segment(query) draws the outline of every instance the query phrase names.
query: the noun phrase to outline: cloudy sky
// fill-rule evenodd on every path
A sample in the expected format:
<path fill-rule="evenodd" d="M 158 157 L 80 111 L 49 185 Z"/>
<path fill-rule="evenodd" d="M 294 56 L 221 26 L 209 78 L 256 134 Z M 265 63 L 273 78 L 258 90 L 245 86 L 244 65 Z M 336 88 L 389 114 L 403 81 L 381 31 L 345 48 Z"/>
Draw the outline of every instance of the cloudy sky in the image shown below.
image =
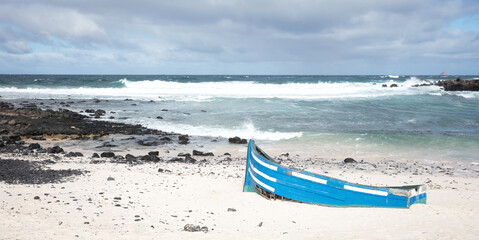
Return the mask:
<path fill-rule="evenodd" d="M 113 0 L 45 0 L 41 1 L 1 0 L 0 5 L 0 73 L 145 74 L 438 74 L 443 71 L 453 74 L 479 74 L 479 1 L 475 0 L 314 0 L 259 0 L 255 1 L 237 0 L 137 0 L 133 1 Z"/>

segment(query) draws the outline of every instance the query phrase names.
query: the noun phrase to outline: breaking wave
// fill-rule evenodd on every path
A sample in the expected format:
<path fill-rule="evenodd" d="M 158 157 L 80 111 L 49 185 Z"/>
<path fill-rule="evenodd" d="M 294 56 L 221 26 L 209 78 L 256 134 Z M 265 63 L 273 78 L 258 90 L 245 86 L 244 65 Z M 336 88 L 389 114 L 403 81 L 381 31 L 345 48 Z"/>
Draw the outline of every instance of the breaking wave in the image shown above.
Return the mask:
<path fill-rule="evenodd" d="M 12 87 L 0 88 L 0 92 L 14 94 L 28 94 L 29 97 L 37 95 L 41 98 L 41 95 L 53 96 L 58 95 L 69 95 L 75 98 L 93 98 L 97 97 L 117 99 L 124 98 L 149 99 L 158 99 L 158 97 L 182 101 L 210 101 L 214 98 L 273 98 L 296 99 L 329 99 L 352 98 L 369 98 L 399 95 L 411 95 L 436 93 L 440 91 L 439 87 L 435 86 L 422 87 L 418 88 L 412 86 L 418 84 L 427 83 L 428 81 L 419 79 L 415 77 L 411 77 L 404 81 L 398 81 L 394 79 L 385 79 L 384 82 L 328 82 L 306 83 L 285 83 L 281 84 L 267 83 L 260 83 L 252 81 L 232 81 L 210 82 L 183 82 L 156 80 L 130 81 L 124 78 L 117 81 L 123 87 L 117 88 L 93 88 L 89 87 L 71 88 L 18 88 Z M 390 84 L 397 84 L 398 87 L 391 88 Z M 384 83 L 389 87 L 382 87 Z"/>

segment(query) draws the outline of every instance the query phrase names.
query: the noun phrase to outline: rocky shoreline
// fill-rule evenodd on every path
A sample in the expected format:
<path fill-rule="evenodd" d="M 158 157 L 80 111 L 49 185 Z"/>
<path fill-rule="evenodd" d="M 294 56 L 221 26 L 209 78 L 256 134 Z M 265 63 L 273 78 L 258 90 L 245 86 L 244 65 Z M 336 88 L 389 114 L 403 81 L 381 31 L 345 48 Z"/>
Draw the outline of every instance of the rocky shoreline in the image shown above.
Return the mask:
<path fill-rule="evenodd" d="M 336 236 L 338 226 L 345 224 L 354 227 L 361 221 L 357 216 L 371 216 L 366 224 L 359 226 L 347 238 L 366 238 L 381 225 L 382 230 L 394 225 L 395 236 L 410 237 L 400 234 L 412 230 L 424 237 L 424 228 L 431 232 L 428 237 L 438 232 L 446 236 L 454 236 L 456 229 L 465 229 L 473 235 L 476 227 L 479 163 L 425 161 L 419 162 L 405 162 L 386 160 L 371 162 L 349 158 L 339 159 L 300 156 L 293 153 L 284 153 L 271 155 L 282 165 L 314 172 L 336 178 L 368 185 L 401 185 L 424 184 L 428 186 L 429 202 L 401 212 L 395 209 L 330 208 L 307 204 L 267 200 L 253 193 L 242 193 L 241 188 L 244 179 L 246 158 L 245 154 L 246 140 L 236 137 L 220 140 L 237 151 L 226 151 L 212 146 L 222 144 L 216 139 L 197 139 L 193 136 L 165 132 L 134 125 L 91 119 L 103 113 L 97 110 L 88 112 L 93 116 L 87 116 L 67 110 L 43 110 L 31 104 L 16 109 L 12 104 L 0 102 L 0 212 L 0 227 L 6 239 L 29 238 L 31 233 L 46 239 L 94 238 L 107 239 L 113 236 L 124 240 L 137 237 L 175 239 L 181 238 L 192 239 L 200 238 L 223 239 L 236 232 L 246 239 L 286 238 L 306 233 L 318 236 Z M 450 219 L 458 215 L 467 216 L 451 224 Z M 429 220 L 411 224 L 411 217 Z M 295 214 L 283 216 L 277 210 Z M 325 227 L 318 230 L 318 222 Z"/>
<path fill-rule="evenodd" d="M 438 81 L 435 85 L 443 87 L 445 91 L 479 91 L 479 79 L 469 80 L 463 80 L 460 78 L 455 79 L 457 80 L 446 80 Z"/>

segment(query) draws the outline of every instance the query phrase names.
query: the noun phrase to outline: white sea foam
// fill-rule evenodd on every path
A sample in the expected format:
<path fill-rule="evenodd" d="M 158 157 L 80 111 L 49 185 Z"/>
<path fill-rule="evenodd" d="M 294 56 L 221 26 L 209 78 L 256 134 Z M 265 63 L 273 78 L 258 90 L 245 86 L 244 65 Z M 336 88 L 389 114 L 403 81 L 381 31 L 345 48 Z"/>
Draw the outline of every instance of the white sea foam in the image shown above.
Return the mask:
<path fill-rule="evenodd" d="M 147 99 L 158 99 L 158 97 L 180 101 L 210 101 L 216 98 L 274 98 L 297 99 L 327 99 L 350 98 L 369 98 L 398 95 L 408 95 L 436 93 L 440 91 L 438 86 L 415 88 L 411 86 L 418 84 L 427 83 L 427 81 L 412 77 L 407 80 L 397 82 L 391 79 L 386 82 L 388 84 L 396 84 L 400 87 L 394 88 L 383 88 L 381 83 L 375 84 L 369 82 L 365 83 L 359 82 L 329 82 L 307 83 L 288 83 L 282 84 L 260 83 L 249 81 L 205 82 L 190 82 L 186 83 L 157 80 L 131 81 L 124 79 L 118 81 L 125 87 L 119 88 L 15 88 L 0 88 L 0 92 L 15 95 L 25 95 L 29 97 L 53 97 L 57 95 L 69 95 L 73 98 L 104 98 L 119 99 L 124 98 Z"/>
<path fill-rule="evenodd" d="M 196 126 L 185 124 L 179 124 L 172 122 L 164 122 L 158 123 L 157 121 L 141 120 L 139 122 L 135 122 L 150 128 L 159 129 L 163 131 L 170 132 L 184 133 L 192 135 L 202 136 L 219 137 L 224 137 L 226 138 L 234 136 L 238 136 L 242 138 L 250 139 L 269 140 L 278 140 L 289 139 L 302 136 L 302 132 L 284 132 L 262 131 L 257 129 L 251 122 L 245 123 L 241 126 L 237 127 L 227 128 L 208 126 Z"/>

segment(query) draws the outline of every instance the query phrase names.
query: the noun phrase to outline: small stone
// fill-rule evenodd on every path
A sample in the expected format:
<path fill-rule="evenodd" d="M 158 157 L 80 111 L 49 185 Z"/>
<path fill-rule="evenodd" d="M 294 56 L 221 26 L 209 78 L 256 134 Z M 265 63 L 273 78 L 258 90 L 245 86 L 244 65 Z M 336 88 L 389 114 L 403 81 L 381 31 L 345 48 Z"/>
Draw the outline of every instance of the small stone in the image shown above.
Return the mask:
<path fill-rule="evenodd" d="M 36 200 L 40 200 L 40 197 L 39 196 L 35 196 L 34 199 Z"/>
<path fill-rule="evenodd" d="M 230 212 L 236 212 L 236 209 L 234 208 L 228 208 L 227 211 Z"/>
<path fill-rule="evenodd" d="M 357 161 L 352 158 L 346 158 L 345 160 L 344 158 L 344 163 L 357 163 Z"/>
<path fill-rule="evenodd" d="M 241 139 L 240 137 L 236 136 L 237 137 L 229 138 L 228 141 L 229 143 L 236 144 L 247 144 L 247 140 L 245 139 Z"/>
<path fill-rule="evenodd" d="M 115 178 L 114 178 L 110 176 L 110 177 L 107 178 L 107 181 L 115 181 Z"/>
<path fill-rule="evenodd" d="M 150 156 L 158 156 L 159 155 L 159 151 L 151 151 L 147 154 Z"/>
<path fill-rule="evenodd" d="M 103 158 L 111 158 L 115 157 L 115 154 L 112 152 L 104 152 L 99 155 Z"/>

